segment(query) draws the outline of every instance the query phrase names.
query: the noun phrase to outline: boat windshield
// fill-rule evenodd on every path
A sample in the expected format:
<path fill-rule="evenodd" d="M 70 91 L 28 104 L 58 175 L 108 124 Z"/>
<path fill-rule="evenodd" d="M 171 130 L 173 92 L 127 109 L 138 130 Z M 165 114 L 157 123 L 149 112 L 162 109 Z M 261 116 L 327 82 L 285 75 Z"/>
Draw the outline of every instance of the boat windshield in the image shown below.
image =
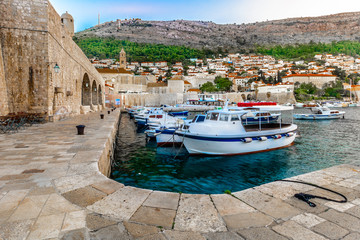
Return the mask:
<path fill-rule="evenodd" d="M 240 119 L 239 115 L 236 114 L 232 114 L 231 117 L 231 121 L 240 121 Z"/>
<path fill-rule="evenodd" d="M 229 117 L 229 115 L 227 114 L 221 114 L 220 117 L 220 119 L 218 120 L 223 121 L 228 121 Z"/>
<path fill-rule="evenodd" d="M 203 122 L 205 120 L 205 116 L 201 115 L 200 117 L 199 115 L 196 121 L 197 122 Z"/>

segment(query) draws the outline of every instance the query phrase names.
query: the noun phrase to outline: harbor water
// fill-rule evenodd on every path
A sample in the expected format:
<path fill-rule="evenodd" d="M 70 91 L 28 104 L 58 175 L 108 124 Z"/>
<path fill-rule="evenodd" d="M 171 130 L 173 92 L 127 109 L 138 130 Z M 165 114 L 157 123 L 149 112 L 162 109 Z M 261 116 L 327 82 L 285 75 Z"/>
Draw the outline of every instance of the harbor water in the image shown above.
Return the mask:
<path fill-rule="evenodd" d="M 122 114 L 112 174 L 113 179 L 126 185 L 153 190 L 189 193 L 214 194 L 222 193 L 227 190 L 233 192 L 242 190 L 277 180 L 345 163 L 360 165 L 359 141 L 360 133 L 360 106 L 341 109 L 346 112 L 345 119 L 313 121 L 305 120 L 293 120 L 298 126 L 300 136 L 296 138 L 294 145 L 283 149 L 262 153 L 234 156 L 189 156 L 185 147 L 156 147 L 156 142 L 146 141 L 145 134 L 137 131 L 136 125 L 127 114 Z M 292 111 L 283 113 L 283 121 L 291 121 Z M 296 109 L 293 113 L 305 113 L 307 109 Z"/>

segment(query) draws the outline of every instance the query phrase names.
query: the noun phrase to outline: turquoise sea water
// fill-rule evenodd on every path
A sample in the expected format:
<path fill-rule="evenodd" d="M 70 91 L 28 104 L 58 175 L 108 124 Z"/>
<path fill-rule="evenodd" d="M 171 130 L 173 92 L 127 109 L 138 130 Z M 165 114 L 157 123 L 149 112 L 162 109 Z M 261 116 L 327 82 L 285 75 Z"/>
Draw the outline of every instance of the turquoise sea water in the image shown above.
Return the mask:
<path fill-rule="evenodd" d="M 316 121 L 293 120 L 298 126 L 300 134 L 293 146 L 283 149 L 262 153 L 237 156 L 227 156 L 223 157 L 217 156 L 189 156 L 184 147 L 156 148 L 156 142 L 146 142 L 144 133 L 136 133 L 136 127 L 126 114 L 122 114 L 120 129 L 118 136 L 118 143 L 112 175 L 113 179 L 126 185 L 143 188 L 156 190 L 189 193 L 201 193 L 205 194 L 216 193 L 223 193 L 226 189 L 234 192 L 256 186 L 276 180 L 298 175 L 344 163 L 360 165 L 360 154 L 359 150 L 360 142 L 360 107 L 338 109 L 346 112 L 345 119 Z M 291 121 L 291 111 L 283 114 L 284 120 Z M 295 113 L 306 112 L 305 108 L 293 111 Z"/>

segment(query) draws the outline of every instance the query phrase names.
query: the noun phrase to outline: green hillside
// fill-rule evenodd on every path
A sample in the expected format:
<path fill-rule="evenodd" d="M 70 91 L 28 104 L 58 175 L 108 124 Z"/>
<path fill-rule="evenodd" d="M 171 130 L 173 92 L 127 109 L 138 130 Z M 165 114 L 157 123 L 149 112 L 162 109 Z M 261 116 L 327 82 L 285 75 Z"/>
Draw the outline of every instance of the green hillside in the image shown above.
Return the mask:
<path fill-rule="evenodd" d="M 360 55 L 360 42 L 352 41 L 341 41 L 339 42 L 333 42 L 329 44 L 321 43 L 298 44 L 292 45 L 287 45 L 283 46 L 279 45 L 270 47 L 260 46 L 256 47 L 253 51 L 260 54 L 269 55 L 279 59 L 290 60 L 302 60 L 309 61 L 313 60 L 315 54 L 320 54 L 327 53 L 335 55 L 339 54 L 343 54 L 350 55 L 355 57 Z"/>
<path fill-rule="evenodd" d="M 124 40 L 119 40 L 112 38 L 76 38 L 75 36 L 74 40 L 83 51 L 89 58 L 93 57 L 97 57 L 100 59 L 110 58 L 115 59 L 119 59 L 119 53 L 123 47 L 127 55 L 127 60 L 131 62 L 134 61 L 142 62 L 149 61 L 166 61 L 170 62 L 181 61 L 192 58 L 204 58 L 208 56 L 212 56 L 214 52 L 210 50 L 201 50 L 180 46 L 168 46 L 160 44 L 149 44 L 137 43 Z"/>
<path fill-rule="evenodd" d="M 215 50 L 190 48 L 183 46 L 177 46 L 158 44 L 148 44 L 132 42 L 124 40 L 120 40 L 113 38 L 76 38 L 75 36 L 74 40 L 89 58 L 94 57 L 101 59 L 109 58 L 118 59 L 119 53 L 123 47 L 127 54 L 128 61 L 136 61 L 140 62 L 151 61 L 167 61 L 173 63 L 177 61 L 184 61 L 185 59 L 196 58 L 202 59 L 208 57 L 212 57 L 221 53 L 222 55 L 221 49 Z M 270 55 L 278 59 L 291 60 L 299 60 L 312 61 L 315 54 L 319 54 L 328 53 L 336 55 L 339 54 L 344 54 L 356 57 L 360 54 L 360 42 L 352 41 L 341 41 L 327 44 L 323 43 L 298 44 L 292 45 L 258 46 L 252 49 L 240 49 L 239 52 L 243 53 L 247 52 L 268 55 Z"/>

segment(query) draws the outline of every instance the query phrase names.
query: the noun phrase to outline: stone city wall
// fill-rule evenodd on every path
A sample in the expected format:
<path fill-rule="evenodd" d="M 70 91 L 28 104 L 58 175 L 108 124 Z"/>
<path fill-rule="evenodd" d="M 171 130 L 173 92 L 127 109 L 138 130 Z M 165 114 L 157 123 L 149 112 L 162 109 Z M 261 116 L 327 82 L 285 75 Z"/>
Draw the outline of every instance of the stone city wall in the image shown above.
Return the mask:
<path fill-rule="evenodd" d="M 181 94 L 183 93 L 163 94 L 137 94 L 131 93 L 129 94 L 122 94 L 124 97 L 126 106 L 135 106 L 139 105 L 146 106 L 174 105 L 179 104 L 186 103 L 187 100 L 193 100 L 197 98 L 197 94 L 189 93 Z M 223 94 L 222 99 L 224 101 L 228 100 L 231 102 L 243 102 L 248 99 L 260 101 L 266 101 L 277 102 L 281 104 L 290 103 L 295 103 L 296 101 L 294 96 L 292 92 L 282 93 L 271 93 L 270 95 L 266 93 L 258 93 L 256 97 L 254 92 L 239 92 L 237 93 L 229 93 Z"/>
<path fill-rule="evenodd" d="M 269 93 L 271 94 L 265 93 L 258 93 L 256 99 L 256 100 L 261 101 L 266 101 L 277 102 L 280 104 L 290 103 L 292 104 L 296 103 L 296 100 L 294 96 L 293 92 L 288 92 L 286 93 Z"/>
<path fill-rule="evenodd" d="M 46 81 L 47 77 L 46 67 L 48 60 L 47 23 L 48 13 L 45 11 L 49 3 L 45 0 L 36 0 L 32 1 L 18 0 L 2 0 L 0 3 L 0 44 L 2 47 L 2 52 L 4 72 L 7 91 L 7 96 L 1 95 L 0 98 L 7 99 L 10 112 L 42 111 L 46 111 L 47 105 L 46 97 L 48 89 Z"/>
<path fill-rule="evenodd" d="M 38 112 L 53 116 L 55 120 L 71 115 L 80 113 L 82 101 L 82 85 L 85 75 L 89 77 L 90 89 L 95 90 L 96 83 L 96 91 L 89 91 L 88 99 L 93 99 L 89 105 L 95 110 L 104 103 L 104 82 L 101 76 L 91 64 L 85 55 L 72 39 L 71 34 L 61 22 L 61 18 L 47 0 L 1 0 L 0 5 L 0 41 L 2 56 L 0 70 L 4 73 L 0 74 L 0 97 L 2 102 L 7 101 L 8 111 L 2 109 L 1 115 L 10 112 Z M 54 71 L 55 63 L 61 68 L 59 74 Z M 2 90 L 6 87 L 6 91 Z"/>
<path fill-rule="evenodd" d="M 146 106 L 173 105 L 186 103 L 187 100 L 193 100 L 197 98 L 197 94 L 191 93 L 181 93 L 161 94 L 128 94 L 123 94 L 125 97 L 125 106 L 135 106 L 139 105 Z M 243 102 L 243 96 L 242 98 L 243 93 L 227 93 L 223 95 L 223 100 L 229 99 L 230 102 Z M 253 93 L 246 93 L 251 95 Z"/>
<path fill-rule="evenodd" d="M 48 34 L 49 52 L 49 84 L 48 107 L 49 114 L 58 119 L 70 115 L 80 114 L 80 107 L 82 103 L 82 84 L 85 74 L 86 73 L 90 81 L 89 89 L 93 89 L 94 83 L 96 87 L 96 92 L 91 94 L 92 99 L 90 101 L 92 105 L 103 105 L 105 102 L 104 94 L 105 86 L 102 77 L 98 72 L 91 64 L 86 56 L 73 40 L 70 33 L 64 24 L 61 23 L 61 18 L 57 13 L 53 7 L 50 4 L 48 9 L 49 15 L 49 20 L 48 24 L 49 30 Z M 55 73 L 53 69 L 56 63 L 60 66 L 60 73 Z M 98 97 L 100 93 L 102 97 Z"/>

